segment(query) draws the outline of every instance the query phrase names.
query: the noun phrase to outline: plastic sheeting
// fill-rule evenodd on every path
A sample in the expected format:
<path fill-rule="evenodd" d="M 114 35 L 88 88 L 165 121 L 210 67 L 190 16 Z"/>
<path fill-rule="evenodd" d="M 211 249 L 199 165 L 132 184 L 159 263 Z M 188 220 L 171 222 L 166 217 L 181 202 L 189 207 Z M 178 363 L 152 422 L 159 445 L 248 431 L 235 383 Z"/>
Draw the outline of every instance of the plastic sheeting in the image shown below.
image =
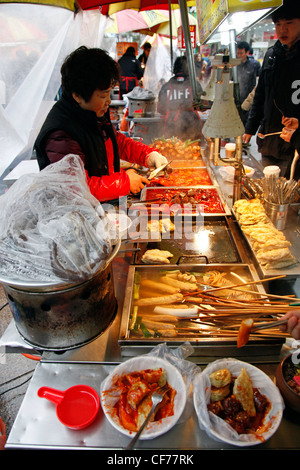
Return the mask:
<path fill-rule="evenodd" d="M 60 68 L 66 56 L 73 50 L 82 45 L 89 47 L 100 47 L 108 19 L 97 10 L 81 11 L 75 15 L 73 11 L 53 6 L 19 3 L 21 4 L 0 4 L 0 154 L 0 177 L 16 158 L 25 159 L 31 158 L 33 144 L 47 113 L 53 105 L 60 86 Z"/>
<path fill-rule="evenodd" d="M 3 280 L 22 282 L 34 281 L 43 284 L 66 281 L 82 281 L 88 279 L 104 265 L 111 252 L 110 224 L 101 205 L 91 194 L 86 181 L 85 171 L 80 157 L 76 155 L 67 155 L 61 160 L 47 167 L 37 174 L 31 174 L 23 175 L 0 199 L 2 214 L 0 221 L 0 275 Z"/>
<path fill-rule="evenodd" d="M 151 51 L 148 58 L 143 79 L 143 84 L 146 89 L 150 90 L 157 96 L 158 96 L 161 86 L 169 80 L 173 74 L 172 69 L 173 67 L 171 63 L 170 49 L 169 45 L 166 44 L 166 40 L 157 34 L 152 44 Z M 178 49 L 174 50 L 173 48 L 174 60 L 179 53 Z"/>

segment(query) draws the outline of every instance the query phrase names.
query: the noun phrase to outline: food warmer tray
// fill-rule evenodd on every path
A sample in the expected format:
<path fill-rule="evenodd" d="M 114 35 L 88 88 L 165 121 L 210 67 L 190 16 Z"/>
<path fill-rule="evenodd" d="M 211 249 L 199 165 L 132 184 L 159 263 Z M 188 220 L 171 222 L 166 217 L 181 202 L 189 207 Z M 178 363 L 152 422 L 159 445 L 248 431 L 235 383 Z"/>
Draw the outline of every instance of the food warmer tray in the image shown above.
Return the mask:
<path fill-rule="evenodd" d="M 289 210 L 286 228 L 282 231 L 288 241 L 291 243 L 290 250 L 291 253 L 297 261 L 297 263 L 288 267 L 283 268 L 279 269 L 267 269 L 261 265 L 257 258 L 251 242 L 249 238 L 246 233 L 244 233 L 240 224 L 233 209 L 232 208 L 232 213 L 237 224 L 243 237 L 246 241 L 251 252 L 255 266 L 261 278 L 268 278 L 273 276 L 277 276 L 284 275 L 288 279 L 294 279 L 300 277 L 300 248 L 299 221 L 300 217 L 292 206 Z"/>
<path fill-rule="evenodd" d="M 162 174 L 162 172 L 151 180 L 149 187 L 159 186 L 166 187 L 172 187 L 172 186 L 177 188 L 191 186 L 217 186 L 218 184 L 214 173 L 209 166 L 205 166 L 199 167 L 200 166 L 188 167 L 180 166 L 172 167 L 173 161 L 168 165 L 172 168 L 172 173 Z M 177 178 L 172 178 L 177 174 Z M 190 182 L 186 181 L 190 178 Z M 163 179 L 163 182 L 159 181 Z"/>
<path fill-rule="evenodd" d="M 198 186 L 182 187 L 165 187 L 161 186 L 153 187 L 144 187 L 141 193 L 140 201 L 141 203 L 141 207 L 143 207 L 143 202 L 147 202 L 148 211 L 151 209 L 151 214 L 156 213 L 163 214 L 163 209 L 159 207 L 164 205 L 158 200 L 155 201 L 156 198 L 155 193 L 162 194 L 169 191 L 177 193 L 187 192 L 192 191 L 197 191 L 201 190 L 208 194 L 212 191 L 216 195 L 218 202 L 222 203 L 223 212 L 220 211 L 216 212 L 208 212 L 200 213 L 200 211 L 196 211 L 191 207 L 192 210 L 179 211 L 175 213 L 176 216 L 180 215 L 186 218 L 191 217 L 203 217 L 230 216 L 231 212 L 224 198 L 220 189 L 217 185 L 207 186 L 202 186 Z M 148 204 L 148 202 L 154 199 L 152 207 Z M 138 205 L 135 207 L 137 211 Z M 189 209 L 188 205 L 186 209 Z M 151 193 L 153 194 L 151 197 Z"/>
<path fill-rule="evenodd" d="M 169 166 L 173 169 L 181 169 L 200 168 L 205 168 L 206 166 L 206 164 L 203 159 L 189 160 L 188 159 L 184 160 L 179 160 L 173 159 L 175 160 L 172 160 Z"/>
<path fill-rule="evenodd" d="M 238 265 L 196 265 L 181 265 L 174 267 L 164 265 L 148 266 L 130 266 L 129 268 L 121 321 L 118 341 L 120 350 L 122 356 L 134 356 L 148 352 L 156 345 L 162 342 L 166 342 L 169 347 L 177 347 L 181 343 L 187 341 L 191 343 L 194 349 L 193 356 L 210 357 L 249 357 L 273 355 L 278 355 L 285 340 L 283 336 L 277 336 L 257 338 L 250 338 L 247 344 L 241 348 L 237 348 L 236 340 L 236 336 L 231 336 L 213 337 L 208 335 L 204 337 L 196 334 L 181 333 L 175 337 L 147 337 L 131 335 L 129 325 L 131 314 L 133 310 L 134 282 L 136 276 L 144 276 L 154 280 L 161 270 L 170 272 L 176 270 L 183 272 L 190 272 L 205 273 L 209 271 L 215 270 L 226 273 L 228 276 L 232 275 L 237 282 L 241 282 L 241 278 L 250 281 L 259 281 L 259 278 L 253 265 L 240 264 Z M 251 286 L 254 292 L 265 293 L 263 286 L 260 284 Z"/>
<path fill-rule="evenodd" d="M 146 250 L 156 249 L 169 251 L 174 256 L 170 259 L 170 264 L 190 264 L 241 263 L 242 261 L 233 232 L 229 226 L 229 221 L 223 217 L 206 220 L 200 223 L 196 221 L 187 221 L 183 224 L 174 217 L 173 221 L 175 228 L 174 232 L 162 233 L 159 240 L 151 240 L 147 243 L 137 243 L 137 250 L 135 253 L 133 264 L 140 265 L 145 265 L 141 259 Z"/>

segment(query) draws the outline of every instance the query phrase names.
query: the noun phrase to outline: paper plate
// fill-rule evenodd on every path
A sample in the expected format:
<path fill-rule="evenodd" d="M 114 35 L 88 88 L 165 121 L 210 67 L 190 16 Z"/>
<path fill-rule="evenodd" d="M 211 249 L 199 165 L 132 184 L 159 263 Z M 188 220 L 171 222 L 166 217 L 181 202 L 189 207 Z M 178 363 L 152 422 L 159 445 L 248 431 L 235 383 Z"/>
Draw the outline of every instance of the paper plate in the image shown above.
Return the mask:
<path fill-rule="evenodd" d="M 198 375 L 194 385 L 194 404 L 198 419 L 200 428 L 206 431 L 209 436 L 216 440 L 240 447 L 256 445 L 266 441 L 275 433 L 279 426 L 282 418 L 284 406 L 282 397 L 278 389 L 270 378 L 266 374 L 256 367 L 244 362 L 234 359 L 229 358 L 215 361 L 207 366 L 202 373 Z M 213 371 L 224 368 L 228 368 L 231 372 L 233 376 L 238 376 L 242 368 L 245 368 L 250 378 L 253 387 L 258 388 L 260 392 L 270 401 L 271 407 L 264 419 L 261 429 L 255 434 L 239 434 L 221 418 L 208 411 L 207 406 L 210 400 L 210 383 L 209 376 Z"/>
<path fill-rule="evenodd" d="M 119 377 L 128 373 L 149 369 L 161 368 L 165 369 L 167 376 L 167 381 L 171 387 L 175 389 L 176 393 L 174 401 L 174 415 L 165 418 L 156 422 L 150 422 L 142 434 L 140 438 L 145 440 L 154 438 L 163 434 L 170 430 L 177 422 L 181 415 L 186 403 L 186 387 L 182 376 L 178 369 L 167 361 L 158 357 L 146 356 L 140 356 L 128 360 L 116 367 L 112 373 L 105 379 L 101 385 L 100 396 L 102 408 L 106 417 L 113 427 L 122 433 L 130 437 L 134 437 L 135 433 L 126 429 L 122 426 L 115 410 L 114 405 L 119 398 L 108 392 L 111 388 L 113 384 Z"/>

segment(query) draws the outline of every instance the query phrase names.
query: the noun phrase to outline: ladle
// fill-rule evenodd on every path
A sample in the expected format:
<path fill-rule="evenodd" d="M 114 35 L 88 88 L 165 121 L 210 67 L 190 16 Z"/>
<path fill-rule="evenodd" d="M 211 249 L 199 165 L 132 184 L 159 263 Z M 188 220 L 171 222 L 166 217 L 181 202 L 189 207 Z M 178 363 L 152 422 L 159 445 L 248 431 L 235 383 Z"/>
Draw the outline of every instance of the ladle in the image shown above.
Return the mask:
<path fill-rule="evenodd" d="M 48 399 L 50 401 L 56 404 L 56 413 L 59 420 L 66 426 L 73 429 L 82 429 L 90 425 L 95 419 L 99 409 L 100 401 L 98 394 L 92 387 L 80 384 L 71 387 L 64 391 L 45 386 L 40 388 L 37 393 L 39 397 Z"/>
<path fill-rule="evenodd" d="M 274 135 L 278 135 L 282 133 L 282 131 L 277 132 L 265 134 L 259 133 L 257 135 L 260 139 L 264 139 L 266 137 Z"/>

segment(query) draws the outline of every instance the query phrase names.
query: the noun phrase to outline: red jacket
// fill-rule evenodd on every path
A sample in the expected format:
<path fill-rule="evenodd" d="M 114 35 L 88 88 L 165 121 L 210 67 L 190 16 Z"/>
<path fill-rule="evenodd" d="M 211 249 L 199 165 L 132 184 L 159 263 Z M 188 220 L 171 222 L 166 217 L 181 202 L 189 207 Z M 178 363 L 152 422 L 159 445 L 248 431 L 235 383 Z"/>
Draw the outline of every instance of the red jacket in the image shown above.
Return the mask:
<path fill-rule="evenodd" d="M 87 182 L 91 192 L 100 202 L 116 199 L 120 197 L 128 195 L 130 191 L 130 185 L 129 178 L 125 170 L 121 169 L 119 172 L 114 172 L 113 165 L 113 154 L 112 143 L 109 138 L 105 143 L 109 168 L 109 175 L 89 177 L 86 171 Z M 78 142 L 69 137 L 64 131 L 58 130 L 51 133 L 47 140 L 45 149 L 48 157 L 51 163 L 61 160 L 65 155 L 70 154 L 79 155 L 85 165 L 85 156 Z M 157 150 L 142 143 L 134 141 L 134 140 L 115 130 L 120 159 L 143 166 L 147 166 L 147 157 L 151 152 Z"/>

